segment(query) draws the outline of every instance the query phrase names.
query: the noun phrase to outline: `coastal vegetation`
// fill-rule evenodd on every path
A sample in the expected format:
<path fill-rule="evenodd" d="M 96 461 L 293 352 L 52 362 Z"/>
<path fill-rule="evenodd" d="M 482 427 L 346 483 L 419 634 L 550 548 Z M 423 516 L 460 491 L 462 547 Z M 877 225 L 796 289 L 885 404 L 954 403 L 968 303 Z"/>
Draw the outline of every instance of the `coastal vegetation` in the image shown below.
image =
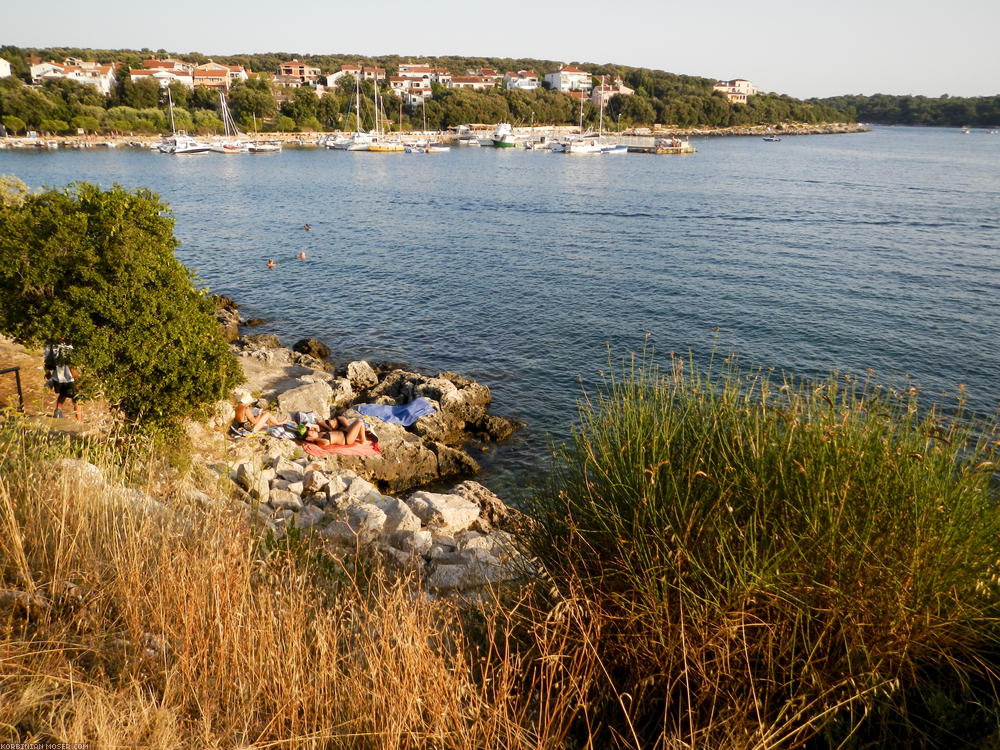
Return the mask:
<path fill-rule="evenodd" d="M 85 391 L 101 394 L 132 420 L 150 424 L 168 424 L 196 414 L 226 395 L 240 378 L 239 368 L 222 337 L 209 294 L 196 286 L 197 279 L 175 257 L 174 219 L 155 195 L 145 190 L 129 191 L 116 186 L 106 191 L 84 183 L 66 188 L 31 193 L 20 182 L 6 178 L 0 186 L 0 297 L 0 332 L 30 346 L 66 339 L 75 345 Z"/>
<path fill-rule="evenodd" d="M 207 463 L 150 455 L 135 440 L 59 437 L 8 411 L 0 424 L 0 569 L 0 741 L 91 742 L 93 747 L 476 747 L 489 748 L 588 747 L 993 747 L 1000 736 L 997 464 L 1000 436 L 995 426 L 921 407 L 916 396 L 836 377 L 817 383 L 775 382 L 730 360 L 701 369 L 677 358 L 663 374 L 648 360 L 609 374 L 603 389 L 582 403 L 576 437 L 554 455 L 551 474 L 537 488 L 521 544 L 536 557 L 535 577 L 473 603 L 418 596 L 416 577 L 390 573 L 372 556 L 332 557 L 317 538 L 296 530 L 276 542 L 221 500 L 233 490 Z"/>
<path fill-rule="evenodd" d="M 15 135 L 29 129 L 47 133 L 94 132 L 160 133 L 169 131 L 166 93 L 152 80 L 131 81 L 126 70 L 152 55 L 169 56 L 199 64 L 210 60 L 206 55 L 169 53 L 165 50 L 26 49 L 0 46 L 0 56 L 12 63 L 13 77 L 0 80 L 0 120 Z M 680 127 L 730 127 L 788 122 L 815 123 L 851 120 L 846 110 L 773 93 L 760 93 L 743 104 L 731 104 L 723 94 L 713 91 L 714 79 L 611 64 L 575 63 L 610 82 L 618 77 L 636 93 L 630 96 L 613 96 L 608 102 L 605 127 L 621 129 L 659 124 Z M 354 80 L 347 75 L 338 82 L 338 88 L 319 96 L 314 88 L 280 89 L 270 79 L 270 74 L 293 55 L 281 53 L 213 57 L 217 63 L 240 65 L 263 75 L 233 86 L 229 93 L 229 107 L 244 130 L 276 130 L 323 131 L 354 127 Z M 444 129 L 462 124 L 510 121 L 518 125 L 571 125 L 579 122 L 579 102 L 568 94 L 542 89 L 531 91 L 505 91 L 501 82 L 491 90 L 450 89 L 435 85 L 425 108 L 398 107 L 399 100 L 382 84 L 387 117 L 394 128 L 417 129 Z M 103 62 L 123 62 L 117 86 L 106 98 L 92 87 L 65 80 L 49 81 L 39 88 L 28 87 L 30 55 L 59 60 L 71 56 Z M 200 86 L 190 90 L 179 84 L 170 85 L 176 128 L 201 133 L 215 133 L 223 130 L 217 91 Z M 420 58 L 430 65 L 459 73 L 489 67 L 501 73 L 533 68 L 540 76 L 562 65 L 554 60 L 447 56 Z M 348 63 L 382 67 L 390 77 L 406 59 L 398 56 L 301 55 L 297 58 L 330 74 Z M 363 82 L 363 125 L 370 128 L 374 120 L 371 83 Z M 588 100 L 583 116 L 587 127 L 597 127 L 599 108 Z"/>
<path fill-rule="evenodd" d="M 851 95 L 808 100 L 813 104 L 853 113 L 858 120 L 870 123 L 927 126 L 978 127 L 995 128 L 1000 126 L 1000 96 L 966 97 L 953 97 L 946 94 L 939 97 L 876 94 L 871 96 Z"/>

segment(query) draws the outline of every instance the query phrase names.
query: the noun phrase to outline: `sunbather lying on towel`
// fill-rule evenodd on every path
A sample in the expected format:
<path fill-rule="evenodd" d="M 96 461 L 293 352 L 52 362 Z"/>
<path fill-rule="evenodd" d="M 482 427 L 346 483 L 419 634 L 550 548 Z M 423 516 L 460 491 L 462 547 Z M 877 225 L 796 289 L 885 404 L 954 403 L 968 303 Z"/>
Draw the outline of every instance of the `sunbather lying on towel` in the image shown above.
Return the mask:
<path fill-rule="evenodd" d="M 270 426 L 279 426 L 284 423 L 273 415 L 269 411 L 249 406 L 251 398 L 247 395 L 243 395 L 235 407 L 234 426 L 255 433 L 263 430 Z"/>
<path fill-rule="evenodd" d="M 357 419 L 352 422 L 341 415 L 327 420 L 317 420 L 316 425 L 305 425 L 304 441 L 315 443 L 321 446 L 367 444 L 368 440 L 365 433 L 363 420 Z"/>

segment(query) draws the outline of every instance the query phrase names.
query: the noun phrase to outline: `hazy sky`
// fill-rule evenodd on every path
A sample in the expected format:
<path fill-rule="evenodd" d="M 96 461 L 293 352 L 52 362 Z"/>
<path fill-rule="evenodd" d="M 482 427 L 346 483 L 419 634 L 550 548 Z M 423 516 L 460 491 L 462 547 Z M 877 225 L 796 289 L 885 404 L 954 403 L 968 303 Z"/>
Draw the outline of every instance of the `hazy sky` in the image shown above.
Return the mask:
<path fill-rule="evenodd" d="M 220 55 L 252 52 L 389 54 L 408 56 L 449 55 L 540 58 L 566 62 L 614 63 L 707 77 L 751 79 L 759 88 L 803 98 L 850 93 L 875 93 L 972 96 L 1000 94 L 1000 53 L 996 38 L 1000 24 L 1000 0 L 955 0 L 945 3 L 918 0 L 844 0 L 823 3 L 801 0 L 755 3 L 720 0 L 680 3 L 669 0 L 580 1 L 542 4 L 469 2 L 436 4 L 407 1 L 329 3 L 313 0 L 292 2 L 176 0 L 158 4 L 106 0 L 96 5 L 81 5 L 75 0 L 49 0 L 45 3 L 11 2 L 0 17 L 0 43 L 24 47 L 161 48 L 175 53 L 198 52 Z"/>

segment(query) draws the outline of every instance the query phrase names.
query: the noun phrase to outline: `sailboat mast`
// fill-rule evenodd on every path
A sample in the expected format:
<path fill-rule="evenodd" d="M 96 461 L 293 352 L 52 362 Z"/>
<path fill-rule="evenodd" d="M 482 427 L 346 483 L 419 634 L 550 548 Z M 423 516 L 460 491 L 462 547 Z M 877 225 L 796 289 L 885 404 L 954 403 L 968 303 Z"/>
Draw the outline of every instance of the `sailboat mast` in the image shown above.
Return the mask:
<path fill-rule="evenodd" d="M 599 128 L 599 138 L 603 138 L 603 120 L 604 98 L 604 77 L 602 74 L 601 78 L 600 91 L 600 105 Z"/>
<path fill-rule="evenodd" d="M 167 87 L 169 108 L 172 134 L 176 135 L 176 131 L 173 111 L 172 98 L 169 86 Z"/>
<path fill-rule="evenodd" d="M 358 76 L 356 79 L 356 113 L 357 123 L 356 132 L 361 133 L 360 108 L 360 70 Z"/>

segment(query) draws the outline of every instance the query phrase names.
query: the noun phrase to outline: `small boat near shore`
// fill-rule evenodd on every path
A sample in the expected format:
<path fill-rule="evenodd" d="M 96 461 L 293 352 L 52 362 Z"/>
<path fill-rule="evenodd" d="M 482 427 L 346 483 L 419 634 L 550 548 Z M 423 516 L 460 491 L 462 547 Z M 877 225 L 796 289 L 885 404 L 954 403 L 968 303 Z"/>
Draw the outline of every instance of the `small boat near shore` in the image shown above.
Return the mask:
<path fill-rule="evenodd" d="M 769 142 L 781 142 L 781 137 L 774 135 L 770 135 L 762 138 L 762 140 Z"/>

